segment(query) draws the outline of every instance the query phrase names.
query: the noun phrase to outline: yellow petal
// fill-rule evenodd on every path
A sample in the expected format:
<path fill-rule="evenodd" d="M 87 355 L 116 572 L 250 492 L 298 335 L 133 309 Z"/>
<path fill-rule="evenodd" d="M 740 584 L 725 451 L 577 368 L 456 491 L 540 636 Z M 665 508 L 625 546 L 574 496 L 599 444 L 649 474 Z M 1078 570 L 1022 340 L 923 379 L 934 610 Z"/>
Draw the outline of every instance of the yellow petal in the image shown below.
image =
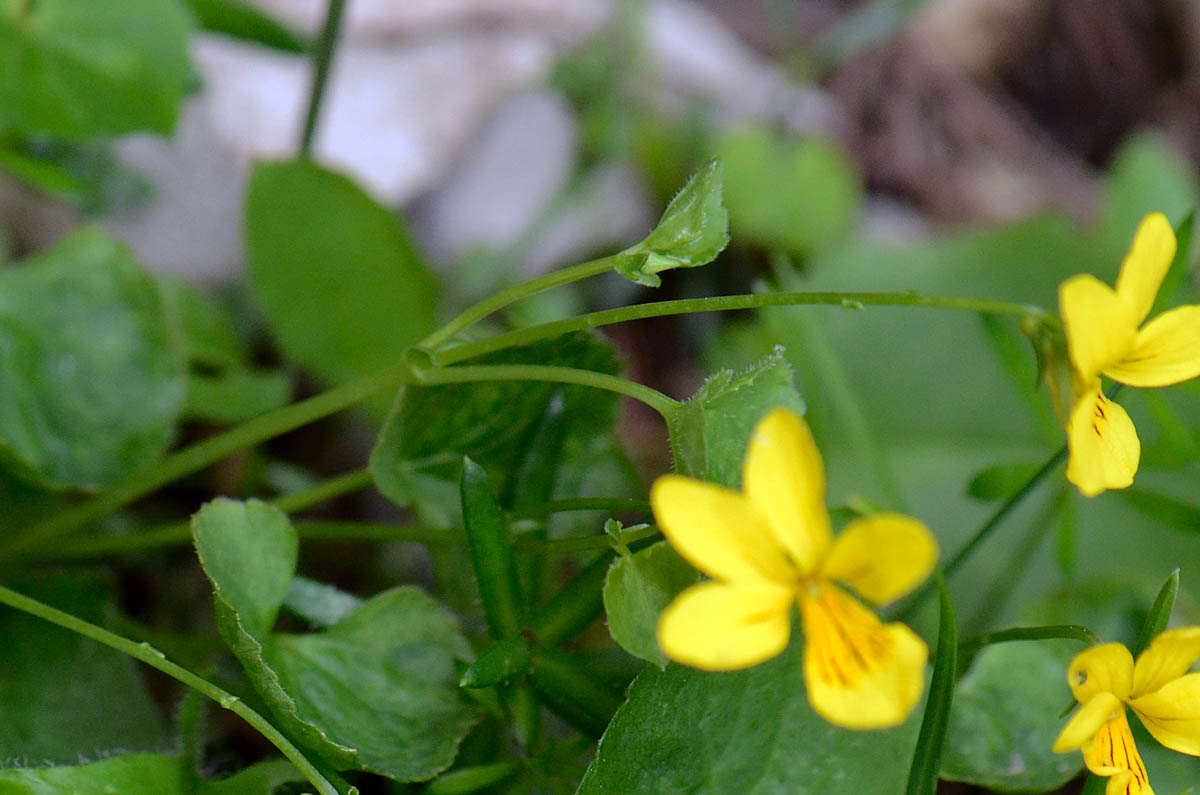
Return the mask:
<path fill-rule="evenodd" d="M 671 544 L 681 555 L 700 570 L 714 577 L 732 582 L 792 581 L 795 575 L 783 552 L 742 495 L 712 484 L 677 475 L 666 475 L 655 481 L 650 492 L 651 504 L 660 529 Z"/>
<path fill-rule="evenodd" d="M 1107 399 L 1100 391 L 1100 384 L 1098 379 L 1077 401 L 1072 411 L 1068 428 L 1068 442 L 1070 453 L 1066 476 L 1087 497 L 1095 496 L 1107 489 L 1125 488 L 1131 484 L 1140 459 L 1140 443 L 1131 420 L 1121 406 Z"/>
<path fill-rule="evenodd" d="M 1184 675 L 1200 657 L 1200 627 L 1193 626 L 1168 630 L 1158 635 L 1138 657 L 1135 663 L 1131 695 L 1135 698 L 1156 691 L 1168 683 Z"/>
<path fill-rule="evenodd" d="M 770 411 L 756 426 L 748 448 L 743 468 L 743 486 L 747 498 L 759 513 L 775 538 L 787 551 L 802 573 L 812 572 L 828 547 L 831 538 L 830 519 L 825 503 L 825 474 L 820 454 L 805 421 L 790 410 L 778 408 Z"/>
<path fill-rule="evenodd" d="M 1093 739 L 1104 724 L 1113 719 L 1117 712 L 1125 710 L 1120 701 L 1112 693 L 1102 692 L 1093 697 L 1076 713 L 1062 730 L 1052 746 L 1053 753 L 1062 753 L 1079 749 Z"/>
<path fill-rule="evenodd" d="M 1116 291 L 1122 302 L 1128 306 L 1135 325 L 1141 323 L 1149 313 L 1176 253 L 1176 239 L 1170 223 L 1162 213 L 1151 213 L 1142 220 L 1136 232 L 1130 248 L 1123 261 L 1117 281 Z"/>
<path fill-rule="evenodd" d="M 1170 682 L 1153 692 L 1129 701 L 1130 707 L 1134 709 L 1150 733 L 1163 745 L 1176 751 L 1200 757 L 1200 674 L 1188 674 Z"/>
<path fill-rule="evenodd" d="M 1146 770 L 1135 744 L 1124 710 L 1118 716 L 1101 727 L 1093 742 L 1084 746 L 1084 761 L 1090 771 L 1099 776 L 1110 777 L 1105 790 L 1106 795 L 1153 795 L 1153 791 L 1149 784 Z"/>
<path fill-rule="evenodd" d="M 938 557 L 938 545 L 932 534 L 924 524 L 913 518 L 895 513 L 883 513 L 852 521 L 835 540 L 821 568 L 821 576 L 849 584 L 866 600 L 882 606 L 907 593 L 927 578 L 932 571 Z"/>
<path fill-rule="evenodd" d="M 876 616 L 834 585 L 824 585 L 819 591 L 802 599 L 805 644 L 804 671 L 810 702 L 815 711 L 831 723 L 847 728 L 864 729 L 892 727 L 904 722 L 921 697 L 924 685 L 924 670 L 928 654 L 927 645 L 907 627 L 898 623 L 883 625 Z"/>
<path fill-rule="evenodd" d="M 1077 701 L 1083 705 L 1102 692 L 1110 693 L 1120 700 L 1125 700 L 1131 692 L 1134 665 L 1132 656 L 1126 647 L 1118 643 L 1109 643 L 1092 647 L 1076 655 L 1068 667 L 1067 680 Z"/>
<path fill-rule="evenodd" d="M 662 614 L 658 626 L 658 644 L 669 658 L 693 667 L 713 671 L 735 670 L 751 666 L 776 656 L 786 647 L 790 633 L 790 609 L 793 591 L 777 586 L 746 586 L 707 582 L 689 588 L 679 595 Z"/>
<path fill-rule="evenodd" d="M 1137 324 L 1130 310 L 1110 287 L 1089 274 L 1080 274 L 1067 280 L 1060 286 L 1059 295 L 1060 310 L 1066 334 L 1070 359 L 1081 380 L 1086 383 L 1126 356 L 1133 345 L 1137 330 Z"/>
<path fill-rule="evenodd" d="M 1120 382 L 1139 387 L 1155 387 L 1171 385 L 1197 377 L 1200 373 L 1200 305 L 1175 308 L 1156 317 L 1137 333 L 1133 346 L 1123 359 L 1104 370 L 1105 374 Z"/>

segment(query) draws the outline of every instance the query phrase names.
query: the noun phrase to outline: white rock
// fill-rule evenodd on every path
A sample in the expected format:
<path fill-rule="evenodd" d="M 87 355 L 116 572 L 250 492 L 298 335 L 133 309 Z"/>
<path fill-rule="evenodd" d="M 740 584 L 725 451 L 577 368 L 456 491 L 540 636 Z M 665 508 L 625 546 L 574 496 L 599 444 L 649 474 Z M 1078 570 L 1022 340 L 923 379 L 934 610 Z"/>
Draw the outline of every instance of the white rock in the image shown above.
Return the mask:
<path fill-rule="evenodd" d="M 655 220 L 646 189 L 634 168 L 624 163 L 609 163 L 598 166 L 585 176 L 578 188 L 565 198 L 562 206 L 533 242 L 524 259 L 525 276 L 530 277 L 576 261 L 580 258 L 607 249 L 615 250 L 640 238 L 649 231 Z"/>
<path fill-rule="evenodd" d="M 410 199 L 443 173 L 478 123 L 503 95 L 547 72 L 555 50 L 546 39 L 531 34 L 482 32 L 415 43 L 406 47 L 376 45 L 349 47 L 336 57 L 314 146 L 316 157 L 328 166 L 346 171 L 383 202 L 395 205 Z M 296 151 L 310 79 L 309 61 L 213 38 L 199 42 L 195 57 L 206 81 L 206 96 L 219 134 L 243 161 L 264 157 L 288 157 Z"/>
<path fill-rule="evenodd" d="M 425 35 L 432 31 L 483 25 L 500 25 L 546 33 L 562 43 L 576 41 L 596 30 L 609 15 L 610 0 L 348 0 L 341 33 L 350 41 Z M 327 0 L 253 0 L 253 4 L 299 31 L 313 35 L 321 28 L 325 17 Z"/>
<path fill-rule="evenodd" d="M 427 254 L 437 263 L 449 263 L 475 249 L 500 249 L 510 247 L 533 225 L 568 181 L 576 164 L 577 130 L 571 111 L 559 95 L 546 91 L 520 93 L 510 98 L 486 121 L 441 186 L 409 207 L 409 216 Z"/>
<path fill-rule="evenodd" d="M 239 275 L 243 259 L 242 214 L 246 172 L 234 162 L 232 150 L 218 139 L 202 99 L 187 103 L 173 139 L 149 135 L 128 136 L 115 145 L 118 158 L 154 183 L 156 194 L 145 206 L 129 212 L 109 216 L 102 221 L 110 233 L 130 244 L 143 262 L 156 271 L 182 275 L 194 281 L 210 283 L 228 282 Z"/>

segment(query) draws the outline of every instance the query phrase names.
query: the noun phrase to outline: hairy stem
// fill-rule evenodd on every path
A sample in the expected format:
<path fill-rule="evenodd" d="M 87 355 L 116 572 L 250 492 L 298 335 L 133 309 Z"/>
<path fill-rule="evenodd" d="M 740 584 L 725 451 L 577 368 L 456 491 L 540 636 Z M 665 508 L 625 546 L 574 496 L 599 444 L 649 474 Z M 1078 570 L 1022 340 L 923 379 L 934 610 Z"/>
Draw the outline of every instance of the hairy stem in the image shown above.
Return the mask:
<path fill-rule="evenodd" d="M 536 381 L 565 383 L 586 386 L 613 392 L 632 398 L 648 405 L 665 418 L 669 417 L 680 404 L 673 399 L 649 387 L 615 376 L 594 371 L 567 367 L 535 365 L 479 365 L 441 368 L 423 372 L 417 377 L 422 385 L 448 384 L 481 381 Z"/>
<path fill-rule="evenodd" d="M 239 716 L 264 736 L 296 767 L 321 795 L 338 795 L 338 791 L 288 739 L 265 718 L 236 697 L 179 665 L 171 662 L 160 652 L 147 643 L 138 643 L 14 591 L 0 586 L 0 603 L 34 616 L 107 646 L 136 659 L 206 696 Z"/>
<path fill-rule="evenodd" d="M 493 313 L 521 299 L 555 287 L 600 274 L 612 269 L 613 257 L 606 257 L 548 273 L 534 279 L 505 289 L 474 305 L 420 342 L 417 347 L 433 350 L 460 332 Z"/>
<path fill-rule="evenodd" d="M 408 365 L 400 363 L 366 377 L 256 418 L 166 457 L 150 468 L 105 491 L 28 528 L 23 534 L 0 544 L 0 559 L 8 559 L 76 530 L 178 479 L 203 469 L 237 452 L 345 409 L 378 392 L 395 388 L 412 380 Z"/>
<path fill-rule="evenodd" d="M 1046 311 L 1030 305 L 970 298 L 927 296 L 910 292 L 890 293 L 830 292 L 783 292 L 777 293 L 751 294 L 653 302 L 590 313 L 571 318 L 536 325 L 475 342 L 466 343 L 437 353 L 438 362 L 447 365 L 506 348 L 555 337 L 574 331 L 647 318 L 682 314 L 750 309 L 771 306 L 825 305 L 858 310 L 866 306 L 899 306 L 955 309 L 982 313 L 1044 316 Z"/>

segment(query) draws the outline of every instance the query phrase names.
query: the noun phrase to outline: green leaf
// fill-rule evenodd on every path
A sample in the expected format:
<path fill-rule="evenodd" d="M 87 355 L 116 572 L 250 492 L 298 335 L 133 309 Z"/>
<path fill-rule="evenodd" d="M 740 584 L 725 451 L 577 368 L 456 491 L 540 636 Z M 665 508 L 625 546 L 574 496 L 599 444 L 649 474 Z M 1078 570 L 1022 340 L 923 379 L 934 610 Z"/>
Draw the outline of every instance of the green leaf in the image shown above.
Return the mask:
<path fill-rule="evenodd" d="M 528 671 L 530 664 L 530 651 L 528 642 L 522 635 L 512 635 L 495 643 L 481 654 L 478 659 L 465 670 L 459 680 L 460 686 L 475 689 L 488 687 L 511 680 Z"/>
<path fill-rule="evenodd" d="M 515 762 L 499 762 L 491 764 L 467 767 L 448 772 L 429 785 L 425 791 L 426 795 L 464 795 L 486 789 L 502 782 L 519 772 L 521 768 L 520 764 Z"/>
<path fill-rule="evenodd" d="M 34 137 L 26 140 L 16 140 L 0 145 L 0 167 L 35 188 L 74 205 L 84 216 L 92 217 L 99 214 L 134 211 L 143 206 L 153 195 L 153 185 L 140 174 L 123 164 L 114 156 L 112 146 L 103 141 L 71 142 Z"/>
<path fill-rule="evenodd" d="M 792 255 L 800 257 L 845 237 L 854 222 L 861 199 L 859 179 L 850 158 L 832 143 L 813 137 L 782 138 L 763 126 L 748 126 L 729 132 L 717 142 L 716 149 L 725 171 L 724 192 L 733 238 L 740 243 L 751 242 L 764 247 L 781 249 Z"/>
<path fill-rule="evenodd" d="M 205 368 L 218 369 L 246 367 L 251 359 L 247 346 L 239 337 L 234 318 L 227 305 L 214 296 L 178 278 L 164 276 L 159 278 L 159 285 L 169 312 L 179 327 L 188 362 Z"/>
<path fill-rule="evenodd" d="M 82 203 L 87 195 L 87 188 L 59 164 L 36 157 L 26 152 L 15 149 L 5 148 L 0 143 L 0 169 L 34 188 L 64 201 Z"/>
<path fill-rule="evenodd" d="M 258 164 L 252 173 L 246 207 L 246 228 L 250 286 L 287 357 L 331 383 L 339 383 L 371 373 L 399 361 L 405 348 L 432 330 L 436 315 L 436 287 L 400 220 L 347 178 L 304 160 Z"/>
<path fill-rule="evenodd" d="M 973 498 L 983 501 L 997 501 L 1006 500 L 1018 491 L 1041 466 L 1043 462 L 1034 462 L 1022 461 L 991 466 L 981 471 L 973 477 L 966 491 Z"/>
<path fill-rule="evenodd" d="M 452 764 L 458 745 L 475 720 L 475 711 L 458 697 L 453 659 L 469 657 L 469 649 L 452 618 L 419 589 L 404 586 L 376 595 L 324 631 L 303 635 L 269 633 L 294 573 L 298 536 L 282 511 L 257 501 L 241 503 L 220 499 L 205 505 L 193 520 L 193 534 L 201 562 L 213 585 L 218 628 L 284 730 L 340 769 L 363 769 L 404 781 L 428 779 Z"/>
<path fill-rule="evenodd" d="M 276 635 L 267 650 L 267 664 L 278 673 L 280 691 L 294 698 L 294 718 L 322 731 L 327 747 L 337 746 L 329 761 L 337 767 L 358 767 L 403 781 L 425 780 L 451 765 L 459 743 L 476 720 L 476 712 L 459 697 L 453 659 L 469 657 L 470 651 L 453 618 L 416 587 L 403 586 L 379 594 L 329 630 L 308 635 Z M 286 726 L 297 726 L 293 720 L 278 713 Z"/>
<path fill-rule="evenodd" d="M 123 795 L 183 795 L 194 791 L 184 787 L 182 760 L 178 757 L 160 754 L 125 754 L 89 764 L 43 768 L 23 768 L 0 770 L 0 795 L 85 795 L 105 793 L 119 793 Z M 270 795 L 280 784 L 302 780 L 302 775 L 286 760 L 270 760 L 253 765 L 226 778 L 214 781 L 202 780 L 196 783 L 194 795 Z"/>
<path fill-rule="evenodd" d="M 675 467 L 679 473 L 731 487 L 739 485 L 742 460 L 754 426 L 771 409 L 781 405 L 803 415 L 805 407 L 792 382 L 792 370 L 781 347 L 774 352 L 739 374 L 725 369 L 710 377 L 696 394 L 673 413 L 668 422 Z"/>
<path fill-rule="evenodd" d="M 250 351 L 238 334 L 235 320 L 228 307 L 215 297 L 177 279 L 165 278 L 160 281 L 171 314 L 180 327 L 191 371 L 189 375 L 184 413 L 187 418 L 221 424 L 231 424 L 249 419 L 285 405 L 289 401 L 292 391 L 291 379 L 284 373 L 252 369 Z"/>
<path fill-rule="evenodd" d="M 1164 582 L 1147 616 L 1135 645 L 1131 650 L 1135 655 L 1139 654 L 1148 647 L 1155 637 L 1167 628 L 1175 602 L 1180 582 L 1180 570 L 1176 567 Z"/>
<path fill-rule="evenodd" d="M 289 584 L 283 605 L 292 613 L 316 626 L 328 627 L 336 624 L 364 604 L 362 599 L 331 586 L 297 575 L 292 578 Z"/>
<path fill-rule="evenodd" d="M 565 432 L 566 439 L 590 439 L 608 432 L 615 418 L 616 396 L 584 387 L 528 382 L 491 382 L 429 387 L 403 387 L 371 453 L 370 468 L 381 493 L 403 507 L 420 498 L 428 478 L 457 478 L 461 458 L 467 455 L 485 468 L 499 493 L 507 492 L 507 479 L 516 468 L 523 441 L 532 433 L 557 395 L 562 395 L 563 413 L 574 420 Z M 614 374 L 620 369 L 611 345 L 592 333 L 576 332 L 559 338 L 504 350 L 471 360 L 471 364 L 536 364 L 566 366 Z"/>
<path fill-rule="evenodd" d="M 728 243 L 728 215 L 722 200 L 722 172 L 720 162 L 714 159 L 698 171 L 670 202 L 656 228 L 641 242 L 617 255 L 615 268 L 622 275 L 642 285 L 653 287 L 660 286 L 659 272 L 681 267 L 687 268 L 702 266 L 714 260 Z"/>
<path fill-rule="evenodd" d="M 1120 258 L 1127 250 L 1137 225 L 1146 214 L 1155 211 L 1163 212 L 1175 223 L 1182 221 L 1186 215 L 1195 209 L 1200 199 L 1200 191 L 1194 171 L 1187 157 L 1161 135 L 1150 132 L 1141 132 L 1128 137 L 1113 155 L 1105 186 L 1105 202 L 1103 216 L 1098 226 L 1100 236 L 1113 260 L 1111 267 L 1114 274 Z"/>
<path fill-rule="evenodd" d="M 490 633 L 493 639 L 498 640 L 513 635 L 520 629 L 523 616 L 523 602 L 519 587 L 508 527 L 485 471 L 469 458 L 464 458 L 460 489 L 463 518 L 476 578 Z"/>
<path fill-rule="evenodd" d="M 218 780 L 207 780 L 198 782 L 195 795 L 271 795 L 277 787 L 285 783 L 302 780 L 304 778 L 291 763 L 282 759 L 263 761 L 252 765 L 228 777 Z"/>
<path fill-rule="evenodd" d="M 1142 489 L 1129 489 L 1119 492 L 1120 498 L 1158 523 L 1182 531 L 1195 533 L 1200 530 L 1200 506 L 1171 496 Z"/>
<path fill-rule="evenodd" d="M 906 789 L 907 795 L 936 795 L 941 761 L 946 741 L 957 676 L 957 625 L 953 606 L 940 570 L 937 574 L 940 609 L 939 633 L 932 677 Z"/>
<path fill-rule="evenodd" d="M 256 500 L 241 502 L 220 498 L 206 504 L 192 519 L 192 532 L 200 561 L 213 586 L 222 636 L 240 658 L 242 651 L 253 651 L 272 629 L 294 573 L 298 557 L 299 540 L 286 515 L 277 508 Z"/>
<path fill-rule="evenodd" d="M 40 489 L 0 469 L 0 505 L 4 505 L 4 510 L 0 512 L 0 534 L 5 534 L 21 530 L 42 520 L 47 518 L 62 507 L 66 500 L 62 493 Z"/>
<path fill-rule="evenodd" d="M 1077 504 L 1078 499 L 1071 489 L 1065 489 L 1059 499 L 1061 507 L 1055 534 L 1055 552 L 1060 571 L 1068 578 L 1074 576 L 1078 559 L 1078 546 L 1079 528 Z"/>
<path fill-rule="evenodd" d="M 183 412 L 187 418 L 218 424 L 231 424 L 248 420 L 283 406 L 289 402 L 293 390 L 292 379 L 284 373 L 267 371 L 263 372 L 238 369 L 215 376 L 207 376 L 193 373 L 188 377 L 186 399 Z"/>
<path fill-rule="evenodd" d="M 107 0 L 101 4 L 87 0 L 38 0 L 34 2 L 7 2 L 0 12 L 0 128 L 70 139 L 85 139 L 144 130 L 166 134 L 174 128 L 179 105 L 190 84 L 191 72 L 187 48 L 192 21 L 187 9 L 177 0 Z"/>
<path fill-rule="evenodd" d="M 105 793 L 119 793 L 123 795 L 183 795 L 182 767 L 178 758 L 159 754 L 129 754 L 81 765 L 44 768 L 25 768 L 0 770 L 0 795 L 86 795 Z M 218 791 L 202 789 L 199 795 L 217 795 Z M 253 791 L 241 790 L 242 795 L 249 795 Z"/>
<path fill-rule="evenodd" d="M 1175 227 L 1177 247 L 1175 256 L 1161 285 L 1150 315 L 1153 317 L 1171 308 L 1175 303 L 1180 289 L 1188 280 L 1192 272 L 1193 262 L 1193 248 L 1195 233 L 1195 206 Z"/>
<path fill-rule="evenodd" d="M 1159 441 L 1147 450 L 1143 460 L 1148 464 L 1153 456 L 1154 463 L 1175 467 L 1185 466 L 1200 458 L 1200 440 L 1172 404 L 1159 393 L 1149 390 L 1142 390 L 1137 394 L 1145 403 L 1153 417 L 1161 433 Z"/>
<path fill-rule="evenodd" d="M 676 595 L 699 580 L 699 574 L 675 552 L 664 540 L 632 555 L 618 557 L 609 570 L 604 583 L 603 596 L 609 631 L 615 641 L 631 654 L 665 668 L 669 661 L 658 645 L 656 637 L 659 616 Z"/>
<path fill-rule="evenodd" d="M 0 272 L 0 371 L 6 375 L 0 382 L 0 461 L 34 483 L 53 488 L 96 488 L 109 485 L 150 464 L 170 443 L 184 395 L 184 365 L 173 330 L 166 320 L 160 293 L 123 247 L 93 228 L 70 236 L 50 250 L 18 267 Z"/>
<path fill-rule="evenodd" d="M 188 0 L 189 5 L 203 28 L 208 31 L 222 34 L 289 53 L 302 54 L 307 53 L 311 45 L 306 39 L 252 6 L 233 0 Z"/>
<path fill-rule="evenodd" d="M 1015 642 L 988 646 L 977 657 L 969 673 L 959 683 L 955 697 L 941 773 L 944 778 L 971 783 L 993 790 L 1004 792 L 1056 790 L 1077 775 L 1083 764 L 1079 754 L 1055 754 L 1050 749 L 1064 723 L 1058 716 L 1072 697 L 1064 675 L 1071 650 L 1078 650 L 1078 644 L 1035 642 Z"/>
<path fill-rule="evenodd" d="M 648 665 L 633 683 L 627 699 L 602 737 L 596 757 L 579 787 L 579 795 L 660 795 L 703 792 L 712 793 L 752 792 L 758 795 L 816 795 L 845 794 L 897 795 L 902 792 L 920 721 L 916 713 L 903 726 L 887 731 L 853 731 L 832 726 L 811 710 L 805 691 L 801 642 L 794 640 L 789 649 L 773 660 L 746 670 L 726 673 L 708 673 L 672 664 L 664 672 Z"/>
<path fill-rule="evenodd" d="M 24 613 L 4 608 L 0 612 L 0 666 L 0 759 L 17 760 L 34 765 L 74 763 L 109 752 L 150 750 L 161 746 L 164 741 L 163 725 L 133 661 L 129 657 Z M 43 572 L 16 586 L 26 594 L 92 622 L 102 624 L 113 598 L 104 579 L 94 574 L 51 574 Z"/>

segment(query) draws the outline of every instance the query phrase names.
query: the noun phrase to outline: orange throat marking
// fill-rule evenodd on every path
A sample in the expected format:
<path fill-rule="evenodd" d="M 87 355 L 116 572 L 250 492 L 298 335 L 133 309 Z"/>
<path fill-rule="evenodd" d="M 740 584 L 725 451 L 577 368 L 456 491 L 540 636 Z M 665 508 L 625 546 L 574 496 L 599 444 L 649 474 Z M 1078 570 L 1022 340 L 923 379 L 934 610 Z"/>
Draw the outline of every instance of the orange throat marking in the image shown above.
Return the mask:
<path fill-rule="evenodd" d="M 801 599 L 806 641 L 810 648 L 819 676 L 827 684 L 848 688 L 878 668 L 881 662 L 887 658 L 892 646 L 892 639 L 884 632 L 882 624 L 874 614 L 836 586 L 829 583 L 809 580 L 801 590 Z"/>

